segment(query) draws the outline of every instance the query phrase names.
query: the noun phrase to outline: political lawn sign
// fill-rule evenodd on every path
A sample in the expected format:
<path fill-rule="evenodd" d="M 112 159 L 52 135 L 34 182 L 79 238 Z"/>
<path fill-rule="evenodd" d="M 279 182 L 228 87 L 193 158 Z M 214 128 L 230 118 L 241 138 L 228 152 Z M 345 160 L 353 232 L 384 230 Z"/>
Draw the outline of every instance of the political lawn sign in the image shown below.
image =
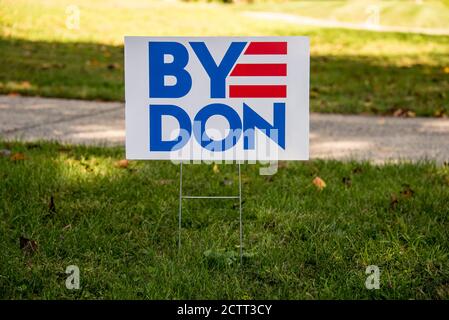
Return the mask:
<path fill-rule="evenodd" d="M 157 159 L 214 161 L 245 160 L 308 160 L 309 128 L 309 43 L 307 37 L 125 37 L 126 145 L 126 158 L 131 159 Z"/>

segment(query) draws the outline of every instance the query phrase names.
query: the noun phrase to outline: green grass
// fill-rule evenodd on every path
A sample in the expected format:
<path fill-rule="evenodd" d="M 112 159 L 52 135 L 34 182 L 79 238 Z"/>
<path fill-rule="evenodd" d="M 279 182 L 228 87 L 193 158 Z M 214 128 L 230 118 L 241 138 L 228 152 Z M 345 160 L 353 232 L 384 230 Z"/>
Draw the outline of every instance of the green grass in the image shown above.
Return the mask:
<path fill-rule="evenodd" d="M 283 163 L 278 173 L 272 177 L 260 176 L 256 165 L 244 165 L 242 169 L 245 258 L 242 268 L 238 262 L 238 212 L 232 200 L 185 200 L 181 253 L 176 249 L 177 229 L 179 166 L 163 161 L 131 162 L 127 168 L 118 168 L 115 163 L 124 157 L 124 149 L 65 146 L 51 143 L 35 143 L 29 144 L 0 142 L 0 148 L 23 153 L 26 160 L 13 161 L 5 156 L 0 158 L 0 299 L 20 298 L 41 299 L 66 298 L 99 299 L 114 298 L 162 298 L 271 299 L 285 298 L 294 299 L 341 298 L 360 299 L 449 299 L 449 245 L 448 230 L 449 168 L 430 163 L 373 165 L 353 162 L 317 161 Z M 233 194 L 237 192 L 236 167 L 232 165 L 218 165 L 220 173 L 215 173 L 210 165 L 185 165 L 184 191 L 190 194 Z M 80 267 L 81 274 L 81 289 L 73 292 L 65 288 L 65 267 L 74 264 Z M 372 291 L 365 289 L 365 270 L 368 265 L 378 265 L 381 270 L 381 289 Z M 21 249 L 18 242 L 21 235 L 36 242 L 37 250 Z M 311 183 L 317 175 L 327 182 L 327 187 L 320 191 Z M 56 210 L 48 210 L 51 196 Z"/>
<path fill-rule="evenodd" d="M 373 8 L 378 8 L 379 12 L 379 21 L 382 26 L 400 26 L 414 28 L 427 28 L 444 29 L 449 31 L 449 2 L 446 0 L 425 0 L 420 4 L 413 0 L 350 0 L 321 0 L 317 1 L 311 0 L 307 1 L 301 0 L 285 2 L 280 5 L 278 1 L 273 3 L 267 2 L 257 2 L 249 8 L 255 10 L 286 13 L 315 18 L 345 22 L 364 24 L 372 12 Z"/>
<path fill-rule="evenodd" d="M 1 0 L 0 8 L 0 93 L 88 99 L 123 100 L 123 35 L 130 35 L 285 35 L 308 35 L 311 40 L 311 110 L 317 112 L 391 114 L 397 109 L 410 110 L 421 116 L 449 115 L 449 37 L 316 28 L 299 26 L 285 22 L 273 22 L 250 18 L 244 14 L 249 10 L 269 10 L 274 6 L 269 2 L 253 5 L 231 5 L 212 3 L 198 3 L 142 1 L 117 2 L 84 0 L 76 2 L 80 12 L 80 26 L 76 31 L 66 28 L 67 8 L 73 1 L 62 1 L 48 0 L 39 3 L 23 0 Z M 307 8 L 306 12 L 313 16 L 313 8 L 328 8 L 329 2 L 313 1 L 314 5 L 301 1 L 292 3 L 276 3 L 276 9 L 295 13 L 294 6 Z M 394 5 L 396 19 L 413 22 L 415 18 L 408 10 L 408 4 L 401 5 L 396 1 Z M 419 7 L 434 18 L 445 12 L 432 2 Z M 335 2 L 342 6 L 348 10 L 347 2 Z"/>

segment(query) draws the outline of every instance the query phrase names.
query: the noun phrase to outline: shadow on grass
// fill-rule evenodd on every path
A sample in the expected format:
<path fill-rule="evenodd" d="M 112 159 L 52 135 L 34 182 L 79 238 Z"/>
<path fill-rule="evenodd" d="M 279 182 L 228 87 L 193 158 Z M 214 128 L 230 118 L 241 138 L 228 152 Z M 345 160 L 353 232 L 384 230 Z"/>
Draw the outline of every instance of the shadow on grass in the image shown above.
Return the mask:
<path fill-rule="evenodd" d="M 435 54 L 433 65 L 413 64 L 406 66 L 398 66 L 395 58 L 387 57 L 345 56 L 341 55 L 311 56 L 311 111 L 320 112 L 381 114 L 391 114 L 398 109 L 408 110 L 422 116 L 439 116 L 449 113 L 449 76 L 444 72 L 447 56 Z M 57 97 L 98 100 L 124 100 L 123 63 L 123 47 L 88 43 L 35 42 L 16 39 L 0 38 L 0 54 L 2 62 L 0 66 L 0 93 L 6 94 L 13 93 Z M 399 60 L 408 57 L 398 57 Z"/>
<path fill-rule="evenodd" d="M 74 147 L 50 143 L 0 143 L 0 148 L 23 153 L 26 160 L 13 161 L 0 156 L 0 247 L 2 254 L 0 269 L 1 298 L 182 298 L 186 299 L 303 298 L 447 298 L 448 259 L 447 218 L 448 179 L 449 173 L 445 167 L 437 167 L 430 163 L 375 166 L 365 163 L 326 161 L 284 163 L 282 169 L 273 177 L 258 176 L 258 166 L 244 165 L 243 170 L 245 252 L 250 253 L 242 269 L 236 261 L 238 238 L 238 213 L 231 201 L 190 202 L 186 207 L 183 228 L 183 247 L 179 254 L 176 244 L 177 232 L 178 167 L 166 161 L 136 161 L 120 167 L 116 162 L 124 156 L 123 149 Z M 235 167 L 220 165 L 218 172 L 207 165 L 186 166 L 186 193 L 199 194 L 202 190 L 211 194 L 236 193 Z M 366 265 L 378 264 L 382 271 L 381 291 L 364 289 Z M 75 292 L 65 289 L 65 268 L 72 264 L 79 265 L 81 273 L 81 290 Z M 21 235 L 37 242 L 37 251 L 20 250 L 18 240 Z M 318 175 L 326 181 L 327 187 L 319 192 L 311 182 Z M 49 202 L 52 196 L 54 204 L 50 211 Z"/>

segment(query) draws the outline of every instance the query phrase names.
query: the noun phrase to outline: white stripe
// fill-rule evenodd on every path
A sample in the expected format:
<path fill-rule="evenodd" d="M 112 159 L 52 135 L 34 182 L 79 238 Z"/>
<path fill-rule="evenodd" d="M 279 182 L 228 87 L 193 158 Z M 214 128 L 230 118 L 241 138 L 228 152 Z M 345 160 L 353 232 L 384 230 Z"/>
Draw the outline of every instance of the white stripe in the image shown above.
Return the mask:
<path fill-rule="evenodd" d="M 287 55 L 245 55 L 242 53 L 239 57 L 237 61 L 237 63 L 287 63 Z"/>
<path fill-rule="evenodd" d="M 255 77 L 228 77 L 227 80 L 227 84 L 230 85 L 260 85 L 258 84 L 272 85 L 287 84 L 287 82 L 286 77 L 262 77 L 259 76 Z"/>

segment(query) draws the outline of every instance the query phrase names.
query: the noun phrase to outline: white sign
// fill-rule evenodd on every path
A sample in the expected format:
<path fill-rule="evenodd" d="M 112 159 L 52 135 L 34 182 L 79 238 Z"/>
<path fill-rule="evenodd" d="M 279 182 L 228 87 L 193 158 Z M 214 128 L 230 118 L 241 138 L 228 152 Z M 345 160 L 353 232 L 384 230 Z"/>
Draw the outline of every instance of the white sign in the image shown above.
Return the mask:
<path fill-rule="evenodd" d="M 125 37 L 126 146 L 126 158 L 131 159 L 157 159 L 218 161 L 225 160 L 307 160 L 309 155 L 309 43 L 307 37 Z"/>

